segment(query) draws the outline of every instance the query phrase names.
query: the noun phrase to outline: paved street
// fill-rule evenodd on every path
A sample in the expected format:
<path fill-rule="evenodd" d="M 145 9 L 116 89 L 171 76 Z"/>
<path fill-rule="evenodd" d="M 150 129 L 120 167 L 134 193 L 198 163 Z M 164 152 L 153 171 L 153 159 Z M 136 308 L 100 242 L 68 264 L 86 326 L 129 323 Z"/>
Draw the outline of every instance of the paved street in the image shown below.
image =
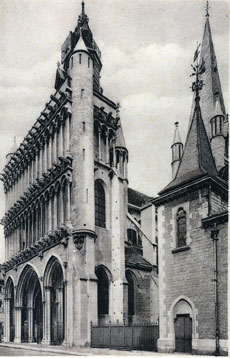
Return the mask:
<path fill-rule="evenodd" d="M 40 352 L 31 350 L 17 349 L 13 348 L 3 347 L 0 346 L 0 356 L 55 356 L 56 354 L 54 353 Z M 59 355 L 65 355 L 63 354 L 57 354 Z"/>

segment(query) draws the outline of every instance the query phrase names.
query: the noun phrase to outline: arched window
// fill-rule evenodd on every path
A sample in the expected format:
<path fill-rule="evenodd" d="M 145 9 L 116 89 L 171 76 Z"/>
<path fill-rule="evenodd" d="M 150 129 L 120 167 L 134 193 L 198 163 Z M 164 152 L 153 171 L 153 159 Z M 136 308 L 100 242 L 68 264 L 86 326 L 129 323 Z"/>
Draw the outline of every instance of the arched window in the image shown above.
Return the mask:
<path fill-rule="evenodd" d="M 131 273 L 128 270 L 126 273 L 126 279 L 128 283 L 128 316 L 133 316 L 135 313 L 135 289 L 134 280 Z"/>
<path fill-rule="evenodd" d="M 98 315 L 104 315 L 109 314 L 109 280 L 107 274 L 103 268 L 101 267 L 96 270 L 96 275 L 98 279 Z"/>
<path fill-rule="evenodd" d="M 102 184 L 98 181 L 96 181 L 95 184 L 95 225 L 101 227 L 105 228 L 106 226 L 106 216 L 105 197 L 105 192 Z"/>
<path fill-rule="evenodd" d="M 176 221 L 177 219 L 177 247 L 187 246 L 186 245 L 186 237 L 187 233 L 186 220 L 186 213 L 184 209 L 183 208 L 179 208 L 177 214 Z"/>

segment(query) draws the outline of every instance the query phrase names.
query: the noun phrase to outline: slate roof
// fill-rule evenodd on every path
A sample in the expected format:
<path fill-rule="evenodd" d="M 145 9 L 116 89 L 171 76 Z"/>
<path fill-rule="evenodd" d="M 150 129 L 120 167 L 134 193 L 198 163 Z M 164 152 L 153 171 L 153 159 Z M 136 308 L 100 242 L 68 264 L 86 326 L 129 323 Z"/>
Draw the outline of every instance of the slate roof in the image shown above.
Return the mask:
<path fill-rule="evenodd" d="M 120 125 L 117 131 L 116 141 L 115 143 L 115 147 L 117 147 L 126 148 L 126 147 L 123 131 L 122 126 Z"/>
<path fill-rule="evenodd" d="M 159 194 L 161 194 L 175 187 L 192 180 L 198 177 L 206 175 L 216 176 L 218 175 L 212 153 L 210 144 L 202 118 L 199 102 L 199 96 L 196 100 L 196 106 L 194 110 L 194 114 L 191 122 L 186 141 L 182 157 L 174 180 L 169 183 Z"/>
<path fill-rule="evenodd" d="M 128 188 L 128 203 L 136 206 L 141 207 L 145 204 L 149 202 L 152 198 L 142 193 L 137 191 L 130 188 Z"/>
<path fill-rule="evenodd" d="M 145 267 L 147 269 L 151 269 L 152 267 L 152 265 L 146 260 L 143 257 L 133 246 L 126 246 L 125 249 L 125 263 L 127 266 L 130 265 L 135 265 L 143 267 L 141 268 Z"/>

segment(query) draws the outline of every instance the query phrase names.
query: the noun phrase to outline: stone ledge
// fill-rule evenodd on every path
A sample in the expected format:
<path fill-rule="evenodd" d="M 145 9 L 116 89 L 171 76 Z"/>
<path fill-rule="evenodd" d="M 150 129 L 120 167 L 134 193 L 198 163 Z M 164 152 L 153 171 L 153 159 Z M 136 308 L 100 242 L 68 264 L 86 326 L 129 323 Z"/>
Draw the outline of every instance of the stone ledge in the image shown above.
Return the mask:
<path fill-rule="evenodd" d="M 181 247 L 176 248 L 170 251 L 173 253 L 178 253 L 176 252 L 186 251 L 190 249 L 190 246 L 183 246 Z"/>

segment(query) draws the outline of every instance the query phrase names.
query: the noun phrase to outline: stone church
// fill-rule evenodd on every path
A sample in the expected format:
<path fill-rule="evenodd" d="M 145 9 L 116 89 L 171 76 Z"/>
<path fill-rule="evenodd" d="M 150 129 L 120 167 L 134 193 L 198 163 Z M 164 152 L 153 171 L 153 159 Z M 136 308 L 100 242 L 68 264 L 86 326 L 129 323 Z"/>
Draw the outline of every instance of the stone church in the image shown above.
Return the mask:
<path fill-rule="evenodd" d="M 41 113 L 19 147 L 14 143 L 7 156 L 7 162 L 2 175 L 6 200 L 6 212 L 3 219 L 6 251 L 6 262 L 1 266 L 5 276 L 5 317 L 4 342 L 22 342 L 72 346 L 90 346 L 91 325 L 121 324 L 126 325 L 154 323 L 158 321 L 158 295 L 157 244 L 148 225 L 153 226 L 155 218 L 152 214 L 151 198 L 128 187 L 128 153 L 123 134 L 118 105 L 105 96 L 100 85 L 101 54 L 89 26 L 84 3 L 75 30 L 68 35 L 61 49 L 61 63 L 57 68 L 54 93 L 50 97 Z"/>
<path fill-rule="evenodd" d="M 227 324 L 227 291 L 228 223 L 228 119 L 225 108 L 210 26 L 208 8 L 200 54 L 200 62 L 197 66 L 199 80 L 192 85 L 195 90 L 187 135 L 184 147 L 181 141 L 177 121 L 172 146 L 172 181 L 160 192 L 158 197 L 152 201 L 158 212 L 159 272 L 159 299 L 161 303 L 159 307 L 160 335 L 158 342 L 158 351 L 165 352 L 186 352 L 213 354 L 217 355 L 226 353 L 228 348 Z"/>
<path fill-rule="evenodd" d="M 2 222 L 5 234 L 6 260 L 2 267 L 5 283 L 5 308 L 4 341 L 74 346 L 86 346 L 91 344 L 91 324 L 99 327 L 118 324 L 130 327 L 159 322 L 158 352 L 227 353 L 227 246 L 228 136 L 228 119 L 226 114 L 210 27 L 208 9 L 200 54 L 200 62 L 194 67 L 197 72 L 187 137 L 184 146 L 181 140 L 177 121 L 172 147 L 172 180 L 154 199 L 130 188 L 128 184 L 128 150 L 125 143 L 118 104 L 106 97 L 100 85 L 101 54 L 91 31 L 83 2 L 77 26 L 68 36 L 61 49 L 61 60 L 56 73 L 55 88 L 39 117 L 18 148 L 15 142 L 7 155 L 7 162 L 2 177 L 6 198 L 6 212 Z"/>

